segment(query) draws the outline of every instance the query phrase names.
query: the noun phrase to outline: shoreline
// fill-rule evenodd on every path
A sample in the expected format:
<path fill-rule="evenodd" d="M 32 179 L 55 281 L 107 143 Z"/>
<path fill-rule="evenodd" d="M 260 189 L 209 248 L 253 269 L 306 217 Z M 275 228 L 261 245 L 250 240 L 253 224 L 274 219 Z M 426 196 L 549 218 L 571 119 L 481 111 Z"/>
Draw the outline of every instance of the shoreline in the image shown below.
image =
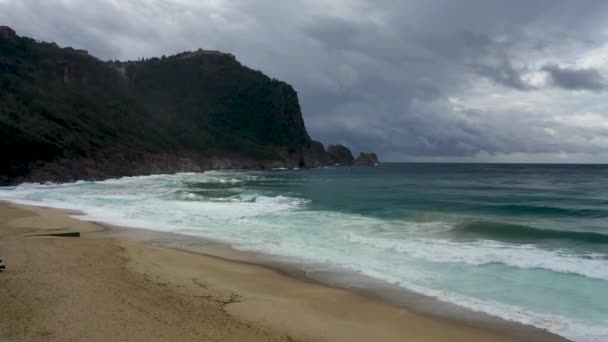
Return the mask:
<path fill-rule="evenodd" d="M 233 263 L 244 264 L 267 269 L 298 281 L 349 292 L 397 308 L 406 310 L 431 319 L 436 319 L 504 335 L 517 339 L 535 341 L 571 341 L 566 338 L 533 326 L 507 320 L 460 306 L 367 276 L 356 274 L 352 271 L 332 269 L 319 265 L 320 269 L 305 269 L 313 265 L 304 262 L 280 260 L 280 256 L 271 255 L 261 252 L 240 250 L 224 242 L 201 237 L 153 230 L 144 228 L 123 227 L 91 220 L 105 229 L 100 235 L 118 236 L 141 243 L 182 251 Z M 179 240 L 187 240 L 191 244 L 193 240 L 199 242 L 189 246 L 179 245 Z M 320 273 L 320 276 L 312 276 L 313 273 Z"/>
<path fill-rule="evenodd" d="M 15 229 L 9 221 L 4 228 L 5 215 L 0 216 L 0 229 L 18 230 L 39 229 L 42 224 L 48 231 L 55 221 L 73 227 L 82 233 L 82 238 L 74 240 L 116 245 L 123 251 L 127 270 L 132 274 L 153 278 L 170 292 L 177 292 L 186 297 L 206 289 L 206 298 L 222 297 L 221 311 L 225 311 L 230 317 L 271 335 L 294 340 L 368 340 L 373 337 L 382 336 L 381 340 L 423 339 L 434 341 L 452 340 L 473 341 L 568 341 L 563 338 L 533 327 L 508 322 L 483 314 L 474 314 L 454 305 L 448 315 L 440 314 L 452 305 L 414 293 L 405 295 L 403 302 L 394 298 L 395 294 L 403 296 L 408 291 L 396 291 L 395 286 L 381 288 L 347 288 L 333 274 L 311 277 L 311 271 L 300 269 L 295 264 L 279 262 L 262 254 L 238 251 L 228 245 L 201 238 L 135 228 L 116 227 L 102 223 L 85 221 L 70 217 L 79 213 L 54 208 L 36 207 L 0 201 L 2 213 L 11 208 L 25 216 L 34 214 L 37 220 L 22 222 Z M 21 236 L 15 238 L 23 243 L 46 241 L 75 241 L 60 238 L 42 239 L 29 239 Z M 180 240 L 197 241 L 193 246 L 176 246 Z M 197 284 L 192 276 L 204 273 L 206 280 Z M 10 261 L 6 259 L 8 273 L 0 274 L 1 283 L 11 269 Z M 425 306 L 435 308 L 427 311 L 420 309 Z M 7 256 L 0 242 L 0 252 Z"/>

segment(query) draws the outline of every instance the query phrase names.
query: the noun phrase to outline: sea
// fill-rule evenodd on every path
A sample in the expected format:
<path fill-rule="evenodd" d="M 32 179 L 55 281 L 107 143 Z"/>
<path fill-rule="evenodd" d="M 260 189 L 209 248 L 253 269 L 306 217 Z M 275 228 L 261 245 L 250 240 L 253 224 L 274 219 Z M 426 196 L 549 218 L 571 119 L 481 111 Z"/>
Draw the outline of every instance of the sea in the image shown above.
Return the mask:
<path fill-rule="evenodd" d="M 79 218 L 124 226 L 162 231 L 220 241 L 242 250 L 262 253 L 279 259 L 294 260 L 367 277 L 449 303 L 504 319 L 538 327 L 573 340 L 587 342 L 608 341 L 608 165 L 467 164 L 384 163 L 374 167 L 332 167 L 316 169 L 251 171 L 215 171 L 131 177 L 101 181 L 82 181 L 64 184 L 25 184 L 0 188 L 0 198 L 14 202 L 77 210 L 85 214 Z"/>

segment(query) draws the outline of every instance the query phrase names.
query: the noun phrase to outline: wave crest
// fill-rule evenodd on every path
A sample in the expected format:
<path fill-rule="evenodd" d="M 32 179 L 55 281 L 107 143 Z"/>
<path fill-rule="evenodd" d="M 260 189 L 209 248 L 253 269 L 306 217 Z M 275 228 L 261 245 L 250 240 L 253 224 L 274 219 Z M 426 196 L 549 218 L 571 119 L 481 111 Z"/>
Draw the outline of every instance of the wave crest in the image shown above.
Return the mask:
<path fill-rule="evenodd" d="M 579 231 L 564 231 L 558 230 L 542 229 L 521 225 L 483 221 L 474 221 L 459 225 L 452 230 L 452 232 L 464 236 L 469 236 L 485 238 L 495 240 L 536 242 L 540 240 L 567 240 L 595 244 L 608 244 L 608 235 L 593 232 Z"/>

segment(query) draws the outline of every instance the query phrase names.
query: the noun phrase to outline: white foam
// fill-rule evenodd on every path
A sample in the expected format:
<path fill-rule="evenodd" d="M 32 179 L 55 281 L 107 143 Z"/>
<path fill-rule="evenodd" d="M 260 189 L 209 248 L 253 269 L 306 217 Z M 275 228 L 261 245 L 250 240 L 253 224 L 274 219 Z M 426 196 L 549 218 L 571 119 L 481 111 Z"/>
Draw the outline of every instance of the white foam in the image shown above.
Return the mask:
<path fill-rule="evenodd" d="M 355 267 L 352 269 L 374 278 L 384 280 L 390 283 L 396 284 L 422 294 L 464 307 L 474 311 L 488 314 L 505 320 L 532 326 L 546 330 L 574 341 L 587 342 L 604 342 L 608 340 L 608 320 L 604 320 L 600 322 L 588 322 L 576 320 L 565 316 L 534 312 L 529 309 L 489 300 L 482 300 L 468 296 L 422 287 L 414 283 L 408 282 L 404 282 L 399 279 L 388 277 L 384 274 L 371 271 L 360 271 Z"/>
<path fill-rule="evenodd" d="M 597 253 L 583 254 L 577 254 L 567 250 L 548 250 L 540 249 L 532 245 L 516 245 L 503 243 L 490 240 L 480 240 L 472 242 L 457 242 L 441 239 L 412 238 L 408 239 L 391 239 L 349 234 L 348 239 L 355 243 L 368 245 L 385 250 L 399 252 L 416 258 L 439 263 L 464 263 L 477 266 L 498 263 L 525 269 L 543 269 L 563 273 L 576 274 L 595 279 L 608 280 L 608 269 L 605 256 Z"/>
<path fill-rule="evenodd" d="M 608 335 L 606 317 L 590 322 L 562 312 L 549 312 L 487 299 L 475 298 L 452 289 L 448 290 L 446 281 L 452 265 L 466 265 L 471 268 L 496 264 L 527 270 L 541 269 L 563 274 L 574 274 L 600 280 L 608 280 L 607 255 L 599 253 L 582 255 L 566 250 L 549 250 L 530 245 L 516 245 L 490 241 L 458 242 L 434 237 L 433 234 L 451 230 L 452 226 L 446 222 L 418 222 L 392 221 L 332 211 L 307 211 L 310 201 L 304 198 L 247 189 L 247 182 L 260 180 L 273 181 L 262 174 L 253 172 L 214 171 L 212 172 L 132 177 L 96 182 L 80 182 L 65 184 L 24 184 L 14 187 L 0 188 L 0 198 L 22 203 L 77 210 L 87 214 L 77 218 L 125 226 L 176 232 L 210 238 L 233 244 L 238 248 L 278 255 L 354 271 L 459 305 L 506 319 L 536 326 L 579 341 L 607 341 Z M 223 197 L 208 197 L 198 192 L 199 187 L 189 188 L 190 184 L 224 184 L 219 187 L 229 189 Z"/>

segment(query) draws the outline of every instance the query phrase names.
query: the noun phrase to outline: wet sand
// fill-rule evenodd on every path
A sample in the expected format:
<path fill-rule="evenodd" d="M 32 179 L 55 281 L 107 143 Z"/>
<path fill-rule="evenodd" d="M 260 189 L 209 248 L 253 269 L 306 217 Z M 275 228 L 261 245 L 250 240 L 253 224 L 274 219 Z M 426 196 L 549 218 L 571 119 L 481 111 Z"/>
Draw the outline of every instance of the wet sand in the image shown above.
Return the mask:
<path fill-rule="evenodd" d="M 378 300 L 360 293 L 308 281 L 295 270 L 289 271 L 248 262 L 246 253 L 240 254 L 218 245 L 209 247 L 217 252 L 214 256 L 173 248 L 167 245 L 146 243 L 107 230 L 101 225 L 72 218 L 65 211 L 17 205 L 0 202 L 0 253 L 8 269 L 0 275 L 0 341 L 327 341 L 561 341 L 558 337 L 532 329 L 521 328 L 514 332 L 508 329 L 477 327 L 419 313 Z M 58 232 L 80 232 L 80 237 L 55 237 L 43 235 Z M 131 234 L 138 234 L 136 229 L 130 229 Z"/>

